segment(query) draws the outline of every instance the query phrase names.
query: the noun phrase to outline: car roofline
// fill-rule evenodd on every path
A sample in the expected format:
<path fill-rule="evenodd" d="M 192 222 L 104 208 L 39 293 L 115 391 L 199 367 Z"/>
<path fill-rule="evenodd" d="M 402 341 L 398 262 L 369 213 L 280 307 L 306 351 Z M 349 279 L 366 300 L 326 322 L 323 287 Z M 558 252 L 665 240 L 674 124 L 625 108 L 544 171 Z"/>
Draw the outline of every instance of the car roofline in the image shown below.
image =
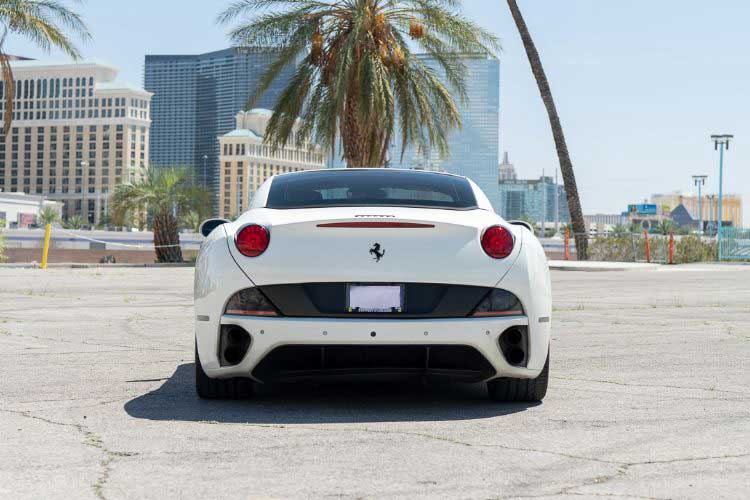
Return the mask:
<path fill-rule="evenodd" d="M 419 170 L 402 168 L 365 167 L 359 168 L 344 168 L 339 167 L 335 168 L 320 168 L 275 174 L 273 177 L 280 177 L 296 175 L 302 175 L 314 172 L 336 172 L 373 171 L 379 171 L 383 170 L 399 172 L 406 172 L 424 174 L 428 174 L 449 176 L 469 180 L 466 176 L 447 172 L 443 172 Z"/>

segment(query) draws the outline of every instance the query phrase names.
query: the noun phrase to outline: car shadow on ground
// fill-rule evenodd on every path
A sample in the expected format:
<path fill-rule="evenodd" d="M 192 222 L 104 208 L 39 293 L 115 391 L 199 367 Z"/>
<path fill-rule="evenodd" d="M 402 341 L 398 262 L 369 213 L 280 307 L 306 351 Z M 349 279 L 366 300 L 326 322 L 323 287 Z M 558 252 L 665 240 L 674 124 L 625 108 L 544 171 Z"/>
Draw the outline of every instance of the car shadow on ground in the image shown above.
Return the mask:
<path fill-rule="evenodd" d="M 289 424 L 386 422 L 403 421 L 443 421 L 491 418 L 523 411 L 537 404 L 520 403 L 504 404 L 488 400 L 485 384 L 423 384 L 416 382 L 409 383 L 305 384 L 283 385 L 265 388 L 255 397 L 249 400 L 201 400 L 196 395 L 194 385 L 194 363 L 187 363 L 178 366 L 174 374 L 155 390 L 132 399 L 123 406 L 131 417 L 153 420 L 186 421 L 208 421 L 226 423 Z"/>

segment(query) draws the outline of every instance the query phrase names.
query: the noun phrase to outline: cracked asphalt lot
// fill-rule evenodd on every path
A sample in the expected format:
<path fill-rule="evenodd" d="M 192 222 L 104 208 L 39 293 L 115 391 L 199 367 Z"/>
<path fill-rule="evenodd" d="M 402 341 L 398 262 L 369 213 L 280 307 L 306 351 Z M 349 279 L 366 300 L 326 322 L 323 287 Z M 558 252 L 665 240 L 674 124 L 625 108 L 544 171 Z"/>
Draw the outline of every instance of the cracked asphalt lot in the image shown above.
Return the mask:
<path fill-rule="evenodd" d="M 318 497 L 463 498 L 586 497 L 657 498 L 748 498 L 750 487 L 750 266 L 690 266 L 656 271 L 553 273 L 554 311 L 550 390 L 543 405 L 496 404 L 486 400 L 483 386 L 360 385 L 304 386 L 267 390 L 254 401 L 198 401 L 193 390 L 192 269 L 0 269 L 0 498 L 301 498 Z"/>

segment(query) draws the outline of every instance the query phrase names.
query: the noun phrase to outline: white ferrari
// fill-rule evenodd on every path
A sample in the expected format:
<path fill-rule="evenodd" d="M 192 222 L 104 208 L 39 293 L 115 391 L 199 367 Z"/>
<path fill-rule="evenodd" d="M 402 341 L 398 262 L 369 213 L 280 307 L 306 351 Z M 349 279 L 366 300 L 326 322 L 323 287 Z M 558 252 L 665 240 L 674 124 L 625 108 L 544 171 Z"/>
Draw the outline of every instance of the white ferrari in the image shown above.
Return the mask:
<path fill-rule="evenodd" d="M 487 383 L 490 398 L 502 401 L 540 401 L 547 391 L 551 318 L 551 291 L 548 264 L 541 245 L 526 223 L 506 221 L 496 214 L 484 193 L 469 179 L 451 174 L 391 169 L 330 169 L 277 175 L 267 180 L 256 192 L 249 210 L 233 222 L 213 218 L 201 226 L 205 239 L 197 259 L 195 278 L 196 390 L 201 398 L 234 398 L 251 396 L 257 383 L 350 379 L 368 377 L 416 377 Z"/>

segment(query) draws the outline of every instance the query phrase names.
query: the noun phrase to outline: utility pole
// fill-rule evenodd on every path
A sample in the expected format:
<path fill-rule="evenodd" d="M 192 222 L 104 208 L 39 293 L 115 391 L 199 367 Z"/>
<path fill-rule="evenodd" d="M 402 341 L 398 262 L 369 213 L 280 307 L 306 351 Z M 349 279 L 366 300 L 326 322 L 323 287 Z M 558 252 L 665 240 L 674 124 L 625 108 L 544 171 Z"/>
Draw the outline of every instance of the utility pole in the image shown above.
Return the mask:
<path fill-rule="evenodd" d="M 723 173 L 724 151 L 729 149 L 729 145 L 734 136 L 730 134 L 723 134 L 719 135 L 711 135 L 711 140 L 714 140 L 715 149 L 720 150 L 719 175 L 719 188 L 718 211 L 718 226 L 717 230 L 718 248 L 718 261 L 722 261 L 722 237 L 723 215 Z"/>
<path fill-rule="evenodd" d="M 702 186 L 705 185 L 706 175 L 693 175 L 692 177 L 695 185 L 698 189 L 698 203 L 699 225 L 699 235 L 703 235 L 703 223 L 702 200 Z"/>

